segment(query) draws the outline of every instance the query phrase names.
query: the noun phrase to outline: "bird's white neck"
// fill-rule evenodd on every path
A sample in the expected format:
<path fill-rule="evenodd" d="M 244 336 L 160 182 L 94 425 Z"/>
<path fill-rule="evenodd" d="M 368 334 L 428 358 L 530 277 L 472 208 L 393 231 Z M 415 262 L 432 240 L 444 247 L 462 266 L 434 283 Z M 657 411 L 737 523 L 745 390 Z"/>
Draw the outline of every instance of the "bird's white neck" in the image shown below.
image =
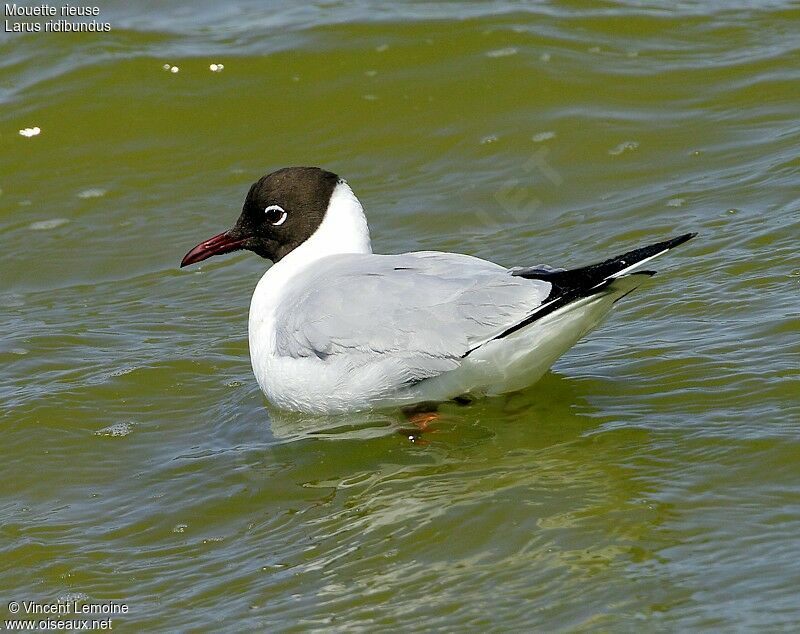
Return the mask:
<path fill-rule="evenodd" d="M 292 268 L 312 262 L 324 256 L 343 253 L 372 253 L 368 224 L 362 206 L 346 182 L 340 181 L 336 186 L 330 198 L 327 210 L 322 222 L 316 230 L 307 240 L 284 257 L 272 268 L 281 267 L 285 264 L 290 264 Z"/>
<path fill-rule="evenodd" d="M 304 242 L 272 266 L 261 280 L 269 279 L 274 291 L 274 285 L 283 283 L 308 265 L 325 256 L 346 253 L 372 253 L 369 230 L 363 208 L 356 196 L 345 182 L 341 181 L 335 188 L 330 198 L 327 210 L 322 222 L 313 234 Z"/>
<path fill-rule="evenodd" d="M 268 269 L 259 282 L 253 294 L 250 310 L 250 326 L 251 354 L 256 355 L 260 345 L 256 345 L 254 351 L 254 336 L 266 335 L 265 339 L 271 339 L 274 332 L 272 318 L 275 307 L 281 302 L 281 294 L 291 279 L 299 272 L 323 257 L 331 255 L 349 253 L 372 253 L 368 226 L 362 206 L 348 185 L 343 180 L 334 189 L 323 221 L 312 235 L 304 242 Z"/>

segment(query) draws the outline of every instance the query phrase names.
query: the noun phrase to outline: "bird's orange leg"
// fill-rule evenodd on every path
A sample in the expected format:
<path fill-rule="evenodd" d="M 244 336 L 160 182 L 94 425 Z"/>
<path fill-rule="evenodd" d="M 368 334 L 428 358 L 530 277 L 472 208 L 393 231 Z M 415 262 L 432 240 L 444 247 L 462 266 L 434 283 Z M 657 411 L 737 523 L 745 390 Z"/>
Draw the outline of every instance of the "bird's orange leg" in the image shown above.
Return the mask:
<path fill-rule="evenodd" d="M 406 435 L 415 442 L 419 440 L 419 436 L 423 433 L 435 433 L 435 430 L 430 429 L 430 424 L 439 419 L 440 415 L 437 411 L 438 405 L 434 403 L 423 403 L 403 409 L 402 411 L 407 419 L 416 429 L 399 430 L 402 435 Z"/>
<path fill-rule="evenodd" d="M 422 432 L 425 432 L 429 430 L 429 425 L 440 417 L 439 413 L 434 411 L 432 412 L 417 412 L 408 416 L 408 420 Z"/>

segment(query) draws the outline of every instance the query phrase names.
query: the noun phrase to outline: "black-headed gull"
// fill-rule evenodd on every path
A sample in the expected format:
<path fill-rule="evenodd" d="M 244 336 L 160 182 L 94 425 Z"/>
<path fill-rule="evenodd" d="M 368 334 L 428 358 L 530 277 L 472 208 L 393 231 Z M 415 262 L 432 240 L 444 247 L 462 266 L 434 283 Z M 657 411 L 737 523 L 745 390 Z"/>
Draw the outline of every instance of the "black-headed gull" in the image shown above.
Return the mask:
<path fill-rule="evenodd" d="M 390 255 L 373 255 L 365 212 L 348 184 L 332 172 L 312 167 L 290 167 L 266 175 L 250 187 L 240 216 L 233 228 L 199 244 L 183 258 L 182 267 L 215 255 L 246 249 L 274 262 L 256 286 L 250 306 L 249 337 L 252 366 L 259 385 L 273 405 L 289 410 L 322 413 L 392 407 L 514 391 L 534 383 L 577 340 L 597 326 L 615 302 L 635 289 L 654 272 L 633 269 L 695 236 L 691 233 L 629 252 L 594 265 L 571 270 L 536 267 L 507 268 L 469 255 L 429 251 Z"/>

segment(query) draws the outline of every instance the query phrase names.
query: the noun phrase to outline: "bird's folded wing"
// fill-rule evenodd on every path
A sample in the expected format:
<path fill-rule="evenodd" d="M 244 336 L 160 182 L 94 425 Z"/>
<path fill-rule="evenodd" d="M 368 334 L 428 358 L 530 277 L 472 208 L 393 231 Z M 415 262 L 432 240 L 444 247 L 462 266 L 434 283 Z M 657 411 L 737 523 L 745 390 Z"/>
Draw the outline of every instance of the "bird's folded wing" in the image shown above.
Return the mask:
<path fill-rule="evenodd" d="M 350 371 L 374 371 L 378 365 L 390 384 L 412 383 L 457 367 L 468 350 L 523 318 L 543 302 L 552 287 L 548 282 L 514 277 L 506 268 L 470 256 L 432 252 L 419 252 L 399 255 L 378 255 L 356 254 L 328 256 L 298 274 L 277 313 L 278 334 L 276 344 L 278 354 L 295 358 L 312 357 L 341 363 Z"/>

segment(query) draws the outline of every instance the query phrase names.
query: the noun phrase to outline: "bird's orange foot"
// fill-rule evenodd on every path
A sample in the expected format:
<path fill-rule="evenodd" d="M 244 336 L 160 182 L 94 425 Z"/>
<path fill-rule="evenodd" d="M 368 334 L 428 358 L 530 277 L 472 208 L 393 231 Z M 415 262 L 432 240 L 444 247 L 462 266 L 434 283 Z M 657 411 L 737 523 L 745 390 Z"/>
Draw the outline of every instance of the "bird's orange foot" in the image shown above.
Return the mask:
<path fill-rule="evenodd" d="M 422 432 L 429 431 L 429 425 L 441 417 L 437 412 L 419 412 L 409 416 L 409 421 L 414 425 Z"/>
<path fill-rule="evenodd" d="M 430 425 L 441 417 L 437 411 L 426 408 L 411 408 L 403 412 L 410 423 L 414 425 L 415 429 L 406 429 L 400 430 L 401 435 L 407 436 L 413 442 L 421 444 L 427 444 L 421 437 L 423 433 L 435 433 L 435 430 L 430 429 Z"/>

